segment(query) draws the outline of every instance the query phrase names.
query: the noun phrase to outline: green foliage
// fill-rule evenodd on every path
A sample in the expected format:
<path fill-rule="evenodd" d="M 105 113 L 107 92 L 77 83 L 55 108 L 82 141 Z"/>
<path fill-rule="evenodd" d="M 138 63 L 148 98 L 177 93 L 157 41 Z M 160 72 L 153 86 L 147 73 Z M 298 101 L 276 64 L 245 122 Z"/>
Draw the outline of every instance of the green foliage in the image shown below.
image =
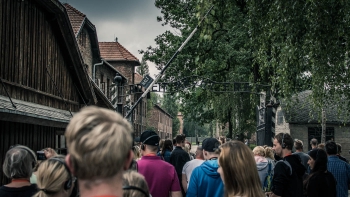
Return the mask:
<path fill-rule="evenodd" d="M 164 25 L 170 25 L 174 30 L 165 32 L 155 38 L 156 46 L 141 52 L 147 60 L 154 62 L 161 69 L 192 31 L 210 7 L 214 5 L 213 9 L 201 25 L 196 33 L 166 71 L 162 81 L 176 81 L 192 75 L 198 75 L 219 82 L 246 82 L 272 85 L 273 95 L 279 99 L 290 100 L 291 96 L 298 92 L 312 89 L 312 99 L 315 107 L 322 108 L 325 100 L 344 99 L 349 100 L 350 93 L 349 55 L 349 35 L 350 1 L 322 0 L 317 1 L 243 0 L 228 1 L 218 0 L 172 0 L 156 0 L 154 5 L 161 10 L 162 16 L 157 19 Z M 251 133 L 256 131 L 255 109 L 258 102 L 258 95 L 242 93 L 220 93 L 197 87 L 182 89 L 175 87 L 169 87 L 174 91 L 178 92 L 178 97 L 181 102 L 181 111 L 187 120 L 197 122 L 201 125 L 217 120 L 223 123 L 229 123 L 228 135 L 231 139 L 234 135 Z"/>
<path fill-rule="evenodd" d="M 149 75 L 149 67 L 144 57 L 143 56 L 141 63 L 141 65 L 136 68 L 136 70 L 142 77 L 146 77 L 144 76 Z"/>

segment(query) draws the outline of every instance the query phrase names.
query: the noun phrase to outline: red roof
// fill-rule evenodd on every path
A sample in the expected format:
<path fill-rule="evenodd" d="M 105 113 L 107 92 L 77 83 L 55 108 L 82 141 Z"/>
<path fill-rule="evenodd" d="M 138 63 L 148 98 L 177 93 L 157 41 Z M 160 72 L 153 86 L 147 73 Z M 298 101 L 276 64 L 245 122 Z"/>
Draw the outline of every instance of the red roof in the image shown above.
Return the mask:
<path fill-rule="evenodd" d="M 83 22 L 86 17 L 86 15 L 81 12 L 73 7 L 67 3 L 62 4 L 66 7 L 66 9 L 67 13 L 75 35 L 75 37 L 80 30 L 83 24 Z"/>
<path fill-rule="evenodd" d="M 126 49 L 118 42 L 99 42 L 100 53 L 102 58 L 107 60 L 124 61 L 135 61 L 139 63 L 139 60 L 131 53 Z"/>
<path fill-rule="evenodd" d="M 143 78 L 140 74 L 136 73 L 134 75 L 134 80 L 135 84 L 139 84 L 142 80 Z"/>

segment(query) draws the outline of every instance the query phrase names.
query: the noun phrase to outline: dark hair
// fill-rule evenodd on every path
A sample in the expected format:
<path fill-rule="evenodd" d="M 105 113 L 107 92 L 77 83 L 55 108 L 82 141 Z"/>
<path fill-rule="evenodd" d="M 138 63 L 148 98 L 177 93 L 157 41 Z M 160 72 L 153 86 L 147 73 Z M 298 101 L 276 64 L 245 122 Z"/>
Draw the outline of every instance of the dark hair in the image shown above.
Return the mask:
<path fill-rule="evenodd" d="M 319 173 L 323 173 L 327 170 L 327 166 L 328 158 L 326 152 L 322 149 L 314 149 L 309 152 L 310 157 L 315 161 L 313 169 L 311 169 L 311 173 L 310 174 L 303 183 L 304 185 L 304 186 L 305 191 L 308 186 L 310 178 Z"/>
<path fill-rule="evenodd" d="M 287 150 L 292 150 L 293 146 L 293 140 L 290 134 L 286 133 L 281 133 L 277 134 L 274 138 L 279 142 L 277 143 L 280 143 L 282 147 L 284 143 L 285 144 L 285 148 L 289 149 Z M 283 138 L 283 142 L 282 144 L 282 140 Z"/>
<path fill-rule="evenodd" d="M 172 151 L 173 147 L 172 141 L 168 139 L 164 141 L 162 148 L 161 154 L 163 157 L 166 150 L 167 149 L 171 151 Z"/>
<path fill-rule="evenodd" d="M 174 138 L 173 141 L 173 145 L 177 144 L 176 143 L 176 138 Z"/>
<path fill-rule="evenodd" d="M 181 134 L 179 135 L 177 135 L 176 138 L 176 142 L 177 144 L 182 143 L 184 142 L 185 138 L 185 136 Z"/>
<path fill-rule="evenodd" d="M 336 155 L 338 152 L 336 143 L 333 141 L 327 141 L 325 145 L 325 148 L 328 155 Z"/>
<path fill-rule="evenodd" d="M 314 138 L 313 137 L 310 141 L 310 145 L 312 145 L 317 146 L 318 142 L 318 140 Z"/>

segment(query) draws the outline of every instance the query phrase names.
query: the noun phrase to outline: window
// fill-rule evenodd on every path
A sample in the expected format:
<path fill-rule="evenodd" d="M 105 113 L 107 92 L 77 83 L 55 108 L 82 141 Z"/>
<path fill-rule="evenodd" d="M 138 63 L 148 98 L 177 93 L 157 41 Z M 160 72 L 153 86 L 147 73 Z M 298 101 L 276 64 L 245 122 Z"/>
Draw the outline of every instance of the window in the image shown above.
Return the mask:
<path fill-rule="evenodd" d="M 277 125 L 282 125 L 284 122 L 283 113 L 280 109 L 277 113 Z"/>
<path fill-rule="evenodd" d="M 322 127 L 308 127 L 308 145 L 310 151 L 311 149 L 310 141 L 312 138 L 316 138 L 317 139 L 319 143 L 321 143 Z M 330 140 L 334 140 L 334 127 L 326 127 L 326 141 Z M 304 143 L 305 145 L 305 142 Z"/>

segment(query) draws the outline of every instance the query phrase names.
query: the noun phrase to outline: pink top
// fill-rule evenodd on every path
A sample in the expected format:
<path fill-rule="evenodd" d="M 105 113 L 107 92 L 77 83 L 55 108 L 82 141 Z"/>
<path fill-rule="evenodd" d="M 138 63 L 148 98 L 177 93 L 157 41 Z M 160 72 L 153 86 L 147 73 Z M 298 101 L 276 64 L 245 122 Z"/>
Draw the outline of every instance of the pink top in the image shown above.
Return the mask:
<path fill-rule="evenodd" d="M 138 162 L 138 172 L 144 176 L 147 182 L 152 197 L 164 197 L 169 196 L 169 192 L 176 191 L 181 191 L 180 184 L 174 166 L 164 161 L 158 156 L 143 156 Z"/>

